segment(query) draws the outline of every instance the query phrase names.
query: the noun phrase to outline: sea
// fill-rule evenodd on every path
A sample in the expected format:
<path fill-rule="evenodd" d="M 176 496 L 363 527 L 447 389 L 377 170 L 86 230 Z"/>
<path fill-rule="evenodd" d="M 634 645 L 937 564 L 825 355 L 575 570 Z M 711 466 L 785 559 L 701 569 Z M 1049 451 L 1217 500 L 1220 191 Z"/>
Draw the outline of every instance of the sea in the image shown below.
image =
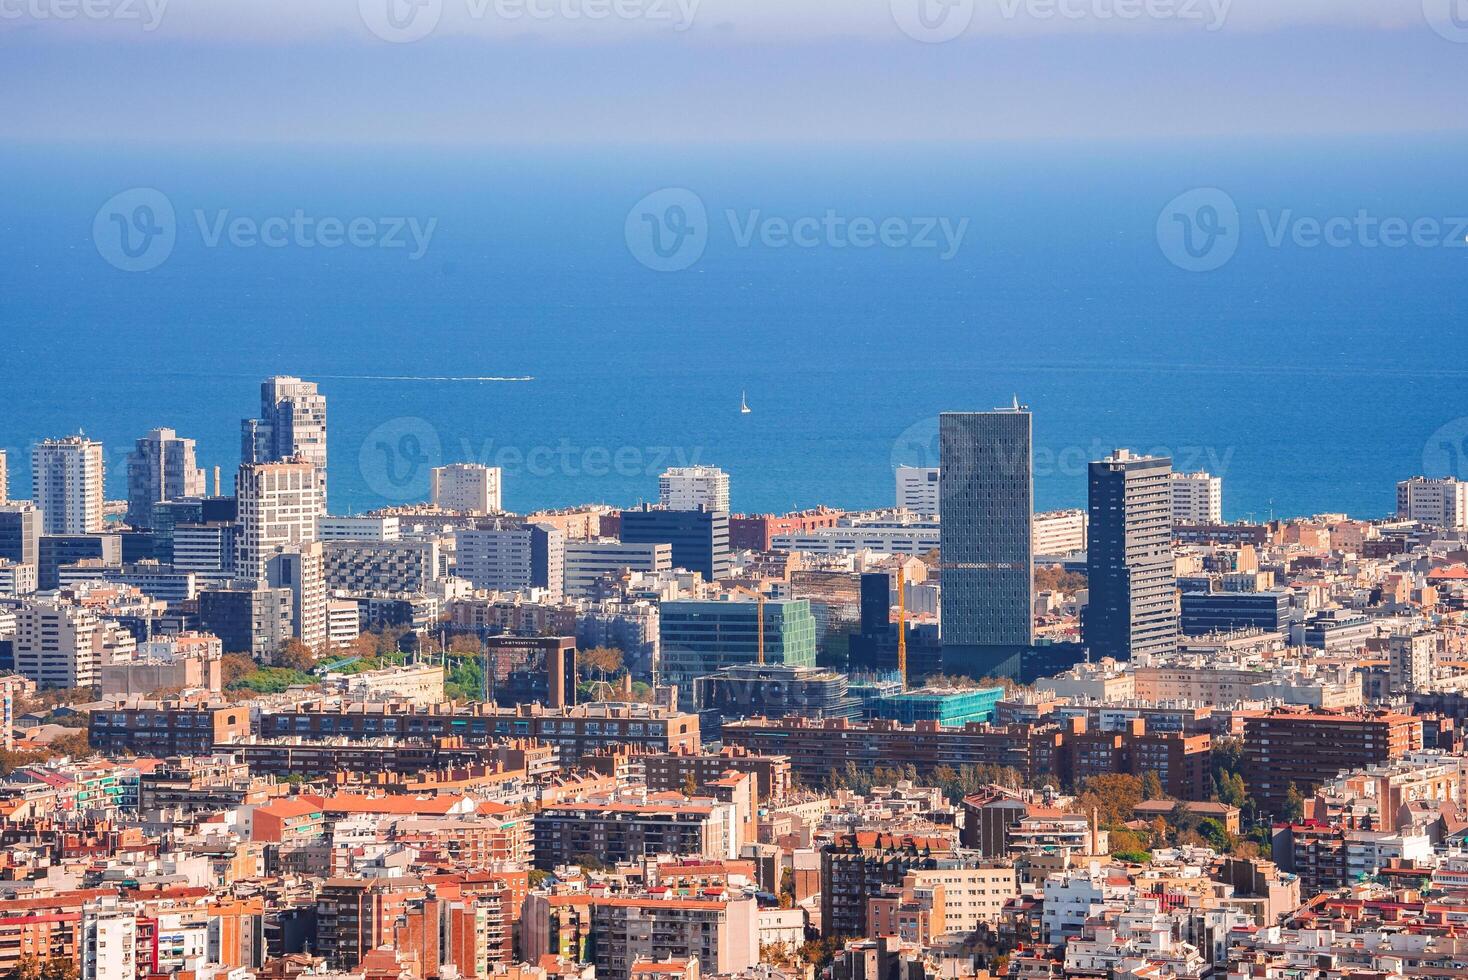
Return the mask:
<path fill-rule="evenodd" d="M 1462 138 L 1418 137 L 1117 143 L 590 147 L 157 146 L 9 145 L 0 150 L 0 447 L 9 451 L 12 497 L 29 495 L 28 448 L 39 439 L 82 431 L 106 444 L 109 496 L 122 496 L 131 441 L 161 425 L 197 440 L 200 461 L 232 486 L 241 419 L 256 413 L 261 379 L 286 373 L 317 381 L 329 400 L 330 506 L 338 514 L 424 498 L 431 466 L 460 460 L 503 466 L 505 505 L 518 512 L 594 501 L 626 506 L 657 497 L 657 474 L 670 465 L 715 464 L 729 472 L 736 512 L 890 505 L 895 465 L 936 465 L 937 414 L 1024 404 L 1034 413 L 1037 508 L 1085 506 L 1086 462 L 1120 446 L 1172 455 L 1175 467 L 1222 475 L 1228 519 L 1338 512 L 1373 518 L 1393 511 L 1395 481 L 1420 473 L 1468 477 L 1468 202 Z"/>

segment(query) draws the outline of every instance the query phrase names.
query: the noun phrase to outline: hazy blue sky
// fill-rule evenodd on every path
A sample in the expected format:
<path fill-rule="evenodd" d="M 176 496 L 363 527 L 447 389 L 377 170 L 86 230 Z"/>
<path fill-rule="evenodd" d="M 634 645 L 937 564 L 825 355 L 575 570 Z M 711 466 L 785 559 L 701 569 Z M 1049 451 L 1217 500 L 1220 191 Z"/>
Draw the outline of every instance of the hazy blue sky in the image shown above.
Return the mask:
<path fill-rule="evenodd" d="M 1468 119 L 1468 0 L 830 0 L 415 0 L 303 0 L 0 0 L 0 134 L 11 140 L 465 143 L 656 143 L 983 139 L 1186 138 L 1193 135 L 1434 132 L 1461 130 Z"/>

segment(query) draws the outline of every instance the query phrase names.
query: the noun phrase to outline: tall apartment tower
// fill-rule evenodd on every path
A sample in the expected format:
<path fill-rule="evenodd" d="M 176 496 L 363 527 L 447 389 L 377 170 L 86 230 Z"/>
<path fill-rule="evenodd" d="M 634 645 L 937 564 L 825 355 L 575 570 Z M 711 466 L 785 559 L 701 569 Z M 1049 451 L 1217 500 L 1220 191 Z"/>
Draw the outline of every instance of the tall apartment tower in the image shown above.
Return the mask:
<path fill-rule="evenodd" d="M 940 416 L 941 626 L 944 671 L 973 676 L 1020 676 L 1025 655 L 1034 643 L 1032 611 L 1033 571 L 1032 415 L 1016 401 L 1011 408 L 979 413 L 945 413 Z"/>
<path fill-rule="evenodd" d="M 105 469 L 102 444 L 78 435 L 62 439 L 42 441 L 32 449 L 32 498 L 43 514 L 43 533 L 52 535 L 97 533 L 103 529 Z"/>
<path fill-rule="evenodd" d="M 288 376 L 275 376 L 262 383 L 260 417 L 242 421 L 242 463 L 258 463 L 303 459 L 318 466 L 324 504 L 327 469 L 327 432 L 326 397 L 319 393 L 315 383 Z"/>
<path fill-rule="evenodd" d="M 1138 654 L 1164 654 L 1175 649 L 1178 633 L 1175 568 L 1172 547 L 1172 503 L 1171 458 L 1139 456 L 1120 448 L 1111 455 L 1089 465 L 1088 603 L 1082 615 L 1083 640 L 1093 661 L 1107 656 L 1124 660 Z"/>
<path fill-rule="evenodd" d="M 659 478 L 660 507 L 668 510 L 689 511 L 703 509 L 728 513 L 730 508 L 729 475 L 719 468 L 707 466 L 676 467 L 666 470 Z"/>
<path fill-rule="evenodd" d="M 328 599 L 325 574 L 324 551 L 322 542 L 303 542 L 278 549 L 266 559 L 264 577 L 270 588 L 288 590 L 291 595 L 292 634 L 314 650 L 321 650 L 327 642 L 327 613 Z"/>
<path fill-rule="evenodd" d="M 937 518 L 940 513 L 940 472 L 938 467 L 922 467 L 900 466 L 896 468 L 896 506 L 920 515 Z"/>
<path fill-rule="evenodd" d="M 431 472 L 431 503 L 445 510 L 464 512 L 476 515 L 488 515 L 502 511 L 502 472 L 501 468 L 467 463 L 456 463 L 433 468 Z"/>
<path fill-rule="evenodd" d="M 196 464 L 194 439 L 180 438 L 171 428 L 156 428 L 137 441 L 134 451 L 127 456 L 128 507 L 126 521 L 135 528 L 149 529 L 153 526 L 154 507 L 157 503 L 191 497 L 203 497 L 207 492 L 205 474 Z"/>
<path fill-rule="evenodd" d="M 271 557 L 281 550 L 317 541 L 317 518 L 323 511 L 323 490 L 317 465 L 304 460 L 242 464 L 237 475 L 238 520 L 235 573 L 238 577 L 256 580 L 267 578 L 267 567 Z"/>
<path fill-rule="evenodd" d="M 1193 473 L 1172 473 L 1170 478 L 1173 525 L 1200 524 L 1222 524 L 1222 479 L 1203 471 Z"/>
<path fill-rule="evenodd" d="M 1398 517 L 1448 529 L 1461 530 L 1468 529 L 1468 483 L 1452 478 L 1432 479 L 1420 476 L 1397 483 L 1397 511 Z"/>
<path fill-rule="evenodd" d="M 4 450 L 0 450 L 0 504 L 8 502 L 8 453 Z"/>

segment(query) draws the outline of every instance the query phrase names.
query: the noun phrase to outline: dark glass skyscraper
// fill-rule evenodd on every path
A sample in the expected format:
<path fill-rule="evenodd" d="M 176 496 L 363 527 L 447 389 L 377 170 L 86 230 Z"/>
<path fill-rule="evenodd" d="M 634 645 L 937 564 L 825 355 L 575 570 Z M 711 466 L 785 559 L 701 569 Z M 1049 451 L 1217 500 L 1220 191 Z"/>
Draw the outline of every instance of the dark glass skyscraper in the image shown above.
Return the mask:
<path fill-rule="evenodd" d="M 1033 572 L 1032 537 L 1033 499 L 1032 458 L 1032 415 L 1016 401 L 1012 408 L 980 413 L 945 413 L 940 417 L 941 619 L 944 670 L 950 673 L 1020 677 L 1024 658 L 1034 642 L 1032 611 Z"/>
<path fill-rule="evenodd" d="M 1176 648 L 1178 625 L 1175 603 L 1176 583 L 1172 549 L 1171 458 L 1137 456 L 1122 448 L 1107 457 L 1089 465 L 1088 603 L 1082 614 L 1083 639 L 1093 660 L 1105 657 L 1128 659 L 1139 653 L 1167 653 Z"/>

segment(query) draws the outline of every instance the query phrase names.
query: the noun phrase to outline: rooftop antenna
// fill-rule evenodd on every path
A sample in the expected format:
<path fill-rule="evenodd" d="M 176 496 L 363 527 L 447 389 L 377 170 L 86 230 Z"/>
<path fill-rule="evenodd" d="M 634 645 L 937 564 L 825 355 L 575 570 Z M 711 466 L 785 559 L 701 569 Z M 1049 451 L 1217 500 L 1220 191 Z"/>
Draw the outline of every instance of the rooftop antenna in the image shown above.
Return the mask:
<path fill-rule="evenodd" d="M 1020 404 L 1018 398 L 1017 393 L 1014 393 L 1012 403 L 1012 410 L 1017 412 L 1020 408 Z"/>

